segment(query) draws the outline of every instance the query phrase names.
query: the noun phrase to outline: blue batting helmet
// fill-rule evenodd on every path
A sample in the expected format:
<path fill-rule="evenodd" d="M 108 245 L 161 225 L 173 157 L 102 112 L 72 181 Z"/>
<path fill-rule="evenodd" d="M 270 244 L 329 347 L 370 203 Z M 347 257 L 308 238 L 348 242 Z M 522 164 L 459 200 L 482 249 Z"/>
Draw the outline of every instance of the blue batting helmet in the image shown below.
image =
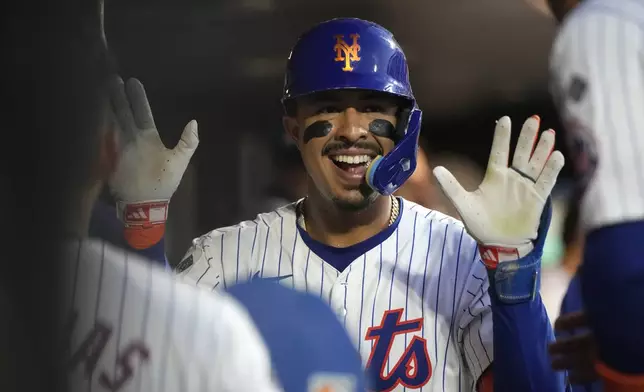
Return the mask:
<path fill-rule="evenodd" d="M 282 102 L 286 106 L 291 99 L 318 92 L 343 89 L 359 89 L 376 91 L 390 94 L 399 97 L 406 103 L 402 109 L 398 120 L 396 146 L 387 156 L 374 158 L 367 172 L 366 181 L 375 190 L 384 195 L 392 194 L 409 178 L 415 169 L 422 112 L 418 107 L 410 85 L 407 61 L 401 48 L 394 38 L 392 33 L 375 23 L 355 18 L 337 18 L 320 23 L 299 38 L 288 59 Z"/>

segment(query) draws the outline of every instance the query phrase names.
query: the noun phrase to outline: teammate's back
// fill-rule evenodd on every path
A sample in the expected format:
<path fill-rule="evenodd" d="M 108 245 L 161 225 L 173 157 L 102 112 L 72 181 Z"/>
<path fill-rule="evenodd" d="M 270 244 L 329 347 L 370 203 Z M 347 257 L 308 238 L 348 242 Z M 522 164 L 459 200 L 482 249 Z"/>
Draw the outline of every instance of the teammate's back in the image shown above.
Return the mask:
<path fill-rule="evenodd" d="M 582 227 L 587 233 L 600 228 L 628 222 L 634 222 L 644 220 L 644 161 L 640 152 L 644 145 L 644 133 L 640 130 L 644 120 L 644 113 L 640 110 L 642 99 L 641 86 L 644 81 L 644 68 L 642 64 L 641 52 L 644 47 L 644 32 L 641 27 L 644 22 L 644 9 L 638 0 L 607 1 L 603 0 L 584 1 L 567 16 L 558 33 L 553 46 L 550 62 L 552 77 L 552 90 L 568 135 L 573 159 L 571 159 L 582 197 L 580 215 Z"/>
<path fill-rule="evenodd" d="M 82 240 L 70 244 L 66 268 L 61 326 L 62 341 L 66 343 L 64 349 L 68 355 L 70 390 L 150 391 L 277 391 L 282 389 L 272 379 L 271 361 L 267 348 L 246 311 L 231 297 L 222 293 L 212 293 L 178 282 L 162 269 L 127 252 L 97 240 Z"/>
<path fill-rule="evenodd" d="M 596 0 L 578 1 L 550 0 L 553 11 L 562 23 L 551 51 L 552 91 L 568 134 L 576 182 L 575 197 L 579 199 L 580 223 L 584 236 L 583 262 L 577 278 L 569 288 L 568 299 L 578 299 L 573 304 L 583 308 L 596 343 L 597 363 L 594 368 L 603 380 L 602 387 L 607 391 L 642 391 L 644 387 L 644 336 L 640 333 L 644 318 L 641 304 L 644 300 L 644 266 L 642 262 L 644 230 L 644 160 L 641 153 L 644 143 L 642 102 L 644 31 L 644 8 L 639 0 Z"/>

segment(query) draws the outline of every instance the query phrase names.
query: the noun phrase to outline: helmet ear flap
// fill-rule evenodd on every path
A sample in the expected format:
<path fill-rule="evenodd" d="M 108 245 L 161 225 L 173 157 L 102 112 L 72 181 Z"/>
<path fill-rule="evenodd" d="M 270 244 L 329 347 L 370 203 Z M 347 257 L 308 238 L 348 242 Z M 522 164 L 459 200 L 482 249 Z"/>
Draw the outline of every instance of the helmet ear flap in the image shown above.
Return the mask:
<path fill-rule="evenodd" d="M 412 108 L 406 107 L 408 108 L 402 108 L 397 115 L 397 120 L 398 118 L 396 129 L 394 141 L 396 145 L 404 138 L 406 133 L 407 133 L 408 129 L 407 129 L 409 124 Z"/>
<path fill-rule="evenodd" d="M 367 184 L 374 190 L 383 195 L 388 195 L 392 194 L 403 185 L 406 180 L 413 174 L 417 164 L 418 142 L 422 117 L 422 111 L 415 106 L 410 111 L 407 121 L 407 125 L 403 132 L 405 132 L 404 136 L 394 149 L 384 156 L 380 156 L 374 159 L 367 170 L 366 179 Z"/>

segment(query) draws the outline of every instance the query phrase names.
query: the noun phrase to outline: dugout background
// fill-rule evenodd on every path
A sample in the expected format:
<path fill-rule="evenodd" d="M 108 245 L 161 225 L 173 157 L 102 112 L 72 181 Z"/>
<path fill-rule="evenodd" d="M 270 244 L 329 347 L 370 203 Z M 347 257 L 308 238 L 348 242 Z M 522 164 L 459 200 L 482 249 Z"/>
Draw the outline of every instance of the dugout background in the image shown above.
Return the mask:
<path fill-rule="evenodd" d="M 316 22 L 339 16 L 354 16 L 373 20 L 392 30 L 408 55 L 413 88 L 424 114 L 422 136 L 432 150 L 446 150 L 468 155 L 481 165 L 487 160 L 495 120 L 503 114 L 511 115 L 517 127 L 527 117 L 535 113 L 541 115 L 544 127 L 554 127 L 562 133 L 547 91 L 548 55 L 555 30 L 554 21 L 521 0 L 356 0 L 352 1 L 326 0 L 105 0 L 105 21 L 108 44 L 117 57 L 123 77 L 137 76 L 146 87 L 160 133 L 167 146 L 174 146 L 186 122 L 194 118 L 200 123 L 200 146 L 171 205 L 168 242 L 168 251 L 171 261 L 180 257 L 193 237 L 218 227 L 253 217 L 265 189 L 274 173 L 275 154 L 282 141 L 280 97 L 285 60 L 298 35 Z"/>

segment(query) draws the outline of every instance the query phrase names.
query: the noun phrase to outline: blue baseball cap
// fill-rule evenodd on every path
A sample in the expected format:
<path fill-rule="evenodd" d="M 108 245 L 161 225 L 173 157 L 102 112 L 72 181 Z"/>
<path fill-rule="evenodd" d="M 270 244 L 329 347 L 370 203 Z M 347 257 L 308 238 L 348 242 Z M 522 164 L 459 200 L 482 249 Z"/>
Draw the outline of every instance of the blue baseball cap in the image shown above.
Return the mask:
<path fill-rule="evenodd" d="M 232 286 L 227 290 L 249 313 L 270 352 L 272 363 L 279 381 L 286 392 L 320 392 L 324 391 L 343 392 L 366 391 L 368 385 L 360 356 L 337 317 L 328 306 L 319 297 L 289 289 L 278 283 L 260 280 L 253 281 Z"/>

